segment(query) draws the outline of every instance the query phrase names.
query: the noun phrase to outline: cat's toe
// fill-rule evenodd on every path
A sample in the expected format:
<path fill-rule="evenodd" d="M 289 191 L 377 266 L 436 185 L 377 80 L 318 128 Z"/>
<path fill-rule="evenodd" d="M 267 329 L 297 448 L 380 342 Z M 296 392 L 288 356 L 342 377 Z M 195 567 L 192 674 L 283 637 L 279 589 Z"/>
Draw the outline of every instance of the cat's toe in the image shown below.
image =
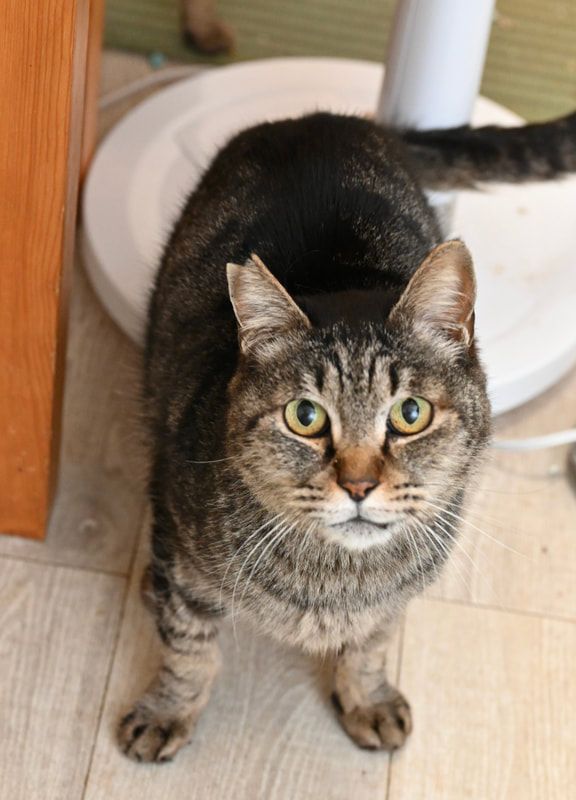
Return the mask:
<path fill-rule="evenodd" d="M 392 751 L 397 749 L 404 744 L 412 729 L 412 720 L 410 706 L 402 695 L 398 692 L 385 701 L 369 706 L 359 706 L 348 712 L 340 712 L 339 718 L 342 725 L 350 737 L 362 748 Z"/>
<path fill-rule="evenodd" d="M 148 709 L 136 706 L 133 710 L 121 720 L 118 730 L 118 740 L 120 747 L 126 756 L 137 762 L 148 762 L 163 763 L 171 761 L 179 750 L 190 741 L 193 725 L 189 721 L 173 718 L 155 718 Z"/>

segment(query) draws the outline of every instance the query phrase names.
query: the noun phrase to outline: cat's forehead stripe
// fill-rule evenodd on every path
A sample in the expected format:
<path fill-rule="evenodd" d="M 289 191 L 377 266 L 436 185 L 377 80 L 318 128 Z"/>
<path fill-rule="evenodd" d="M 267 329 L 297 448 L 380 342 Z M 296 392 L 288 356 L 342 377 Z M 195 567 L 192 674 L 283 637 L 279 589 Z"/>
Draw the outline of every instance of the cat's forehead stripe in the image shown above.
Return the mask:
<path fill-rule="evenodd" d="M 337 374 L 341 392 L 344 392 L 345 388 L 345 380 L 344 382 L 345 370 L 342 361 L 338 352 L 334 348 L 329 354 L 329 359 L 332 364 L 335 368 Z"/>
<path fill-rule="evenodd" d="M 390 387 L 390 391 L 393 396 L 398 388 L 400 380 L 398 369 L 396 364 L 393 361 L 389 366 Z"/>
<path fill-rule="evenodd" d="M 368 381 L 368 391 L 371 392 L 372 390 L 372 386 L 378 360 L 378 355 L 374 353 L 371 358 L 370 363 L 368 370 L 367 383 Z"/>
<path fill-rule="evenodd" d="M 322 393 L 324 387 L 325 375 L 324 368 L 323 364 L 319 363 L 315 365 L 315 376 L 316 386 L 319 392 Z"/>

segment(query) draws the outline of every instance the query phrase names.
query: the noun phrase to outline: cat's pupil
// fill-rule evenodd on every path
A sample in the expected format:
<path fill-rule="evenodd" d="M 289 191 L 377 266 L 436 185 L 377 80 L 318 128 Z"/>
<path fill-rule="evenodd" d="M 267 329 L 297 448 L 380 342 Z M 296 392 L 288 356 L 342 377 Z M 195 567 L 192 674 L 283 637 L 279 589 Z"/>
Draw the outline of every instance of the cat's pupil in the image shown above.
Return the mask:
<path fill-rule="evenodd" d="M 416 400 L 409 398 L 402 405 L 402 415 L 407 424 L 413 425 L 418 419 L 420 414 L 420 409 L 418 404 Z"/>
<path fill-rule="evenodd" d="M 316 410 L 312 402 L 305 400 L 299 403 L 296 412 L 297 420 L 305 427 L 309 426 L 316 420 Z"/>

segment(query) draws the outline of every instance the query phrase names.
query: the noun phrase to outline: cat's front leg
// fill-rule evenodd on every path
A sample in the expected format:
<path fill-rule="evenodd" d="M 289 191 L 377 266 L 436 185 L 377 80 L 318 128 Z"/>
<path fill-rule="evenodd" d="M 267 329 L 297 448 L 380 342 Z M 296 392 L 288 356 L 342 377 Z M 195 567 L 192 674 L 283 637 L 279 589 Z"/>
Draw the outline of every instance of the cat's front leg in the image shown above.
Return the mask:
<path fill-rule="evenodd" d="M 158 673 L 146 692 L 121 722 L 118 731 L 119 744 L 124 753 L 133 760 L 141 762 L 169 762 L 184 744 L 190 741 L 196 723 L 209 698 L 212 685 L 219 670 L 221 659 L 216 639 L 219 611 L 165 580 L 161 591 L 153 592 L 147 583 L 142 587 L 146 603 L 155 614 L 157 626 L 162 642 L 162 661 Z"/>
<path fill-rule="evenodd" d="M 334 676 L 334 690 L 332 699 L 340 721 L 347 734 L 361 747 L 369 749 L 395 750 L 403 745 L 412 729 L 411 711 L 408 703 L 401 693 L 388 682 L 386 675 L 386 653 L 390 637 L 390 627 L 386 627 L 360 645 L 346 645 L 337 658 Z"/>

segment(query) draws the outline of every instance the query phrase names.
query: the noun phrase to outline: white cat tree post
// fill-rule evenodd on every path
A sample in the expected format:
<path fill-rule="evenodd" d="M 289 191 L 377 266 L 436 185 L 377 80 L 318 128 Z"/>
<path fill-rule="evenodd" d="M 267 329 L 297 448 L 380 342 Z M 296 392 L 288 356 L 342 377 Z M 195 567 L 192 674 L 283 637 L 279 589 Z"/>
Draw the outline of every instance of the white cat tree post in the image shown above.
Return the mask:
<path fill-rule="evenodd" d="M 379 121 L 396 126 L 425 129 L 454 127 L 468 123 L 479 91 L 496 0 L 398 0 L 386 61 L 387 68 L 376 116 Z"/>
<path fill-rule="evenodd" d="M 378 121 L 394 127 L 418 129 L 451 128 L 469 123 L 479 91 L 496 0 L 398 0 L 387 54 L 386 69 L 376 115 Z M 452 204 L 452 194 L 436 192 L 434 201 L 441 220 L 446 224 L 449 220 Z"/>

